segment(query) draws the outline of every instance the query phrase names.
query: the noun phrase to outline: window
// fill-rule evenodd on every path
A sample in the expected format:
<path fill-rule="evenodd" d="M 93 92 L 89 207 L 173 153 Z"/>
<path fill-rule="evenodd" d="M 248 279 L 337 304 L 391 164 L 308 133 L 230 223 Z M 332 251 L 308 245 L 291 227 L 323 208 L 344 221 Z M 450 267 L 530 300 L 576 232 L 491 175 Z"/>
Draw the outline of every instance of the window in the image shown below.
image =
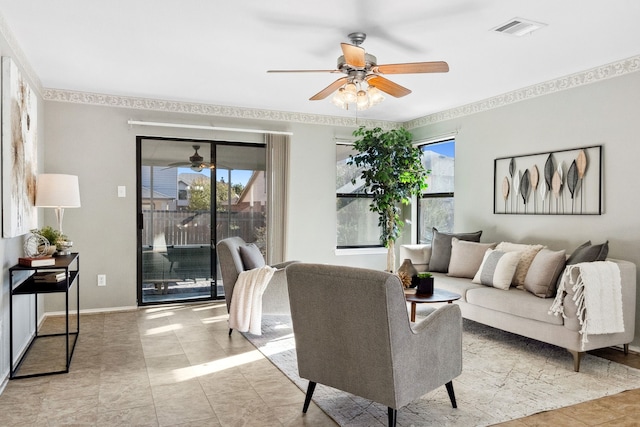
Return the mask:
<path fill-rule="evenodd" d="M 347 164 L 350 154 L 357 154 L 350 144 L 336 144 L 336 175 L 337 249 L 356 248 L 381 247 L 380 240 L 380 230 L 378 224 L 378 215 L 368 209 L 373 195 L 367 193 L 363 181 L 359 179 L 361 168 Z M 356 183 L 352 185 L 352 178 L 356 177 Z"/>
<path fill-rule="evenodd" d="M 428 187 L 419 199 L 418 208 L 418 243 L 430 243 L 432 239 L 432 227 L 444 232 L 452 232 L 454 217 L 454 187 L 455 139 L 421 145 L 423 163 L 426 169 L 431 171 L 427 179 Z"/>

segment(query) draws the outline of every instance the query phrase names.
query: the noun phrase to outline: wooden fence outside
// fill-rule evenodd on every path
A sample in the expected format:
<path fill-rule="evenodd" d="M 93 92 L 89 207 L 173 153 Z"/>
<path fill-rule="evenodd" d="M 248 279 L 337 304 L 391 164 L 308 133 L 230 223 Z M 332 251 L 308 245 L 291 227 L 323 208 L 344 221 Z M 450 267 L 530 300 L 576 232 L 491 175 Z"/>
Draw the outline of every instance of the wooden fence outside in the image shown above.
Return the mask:
<path fill-rule="evenodd" d="M 239 236 L 249 243 L 260 239 L 259 230 L 264 230 L 266 226 L 266 219 L 263 213 L 239 212 L 217 212 L 215 236 L 212 232 L 211 221 L 212 217 L 210 212 L 170 211 L 158 211 L 144 210 L 143 214 L 142 247 L 149 247 L 160 244 L 168 246 L 195 245 L 209 245 L 214 237 L 217 241 L 232 236 Z"/>

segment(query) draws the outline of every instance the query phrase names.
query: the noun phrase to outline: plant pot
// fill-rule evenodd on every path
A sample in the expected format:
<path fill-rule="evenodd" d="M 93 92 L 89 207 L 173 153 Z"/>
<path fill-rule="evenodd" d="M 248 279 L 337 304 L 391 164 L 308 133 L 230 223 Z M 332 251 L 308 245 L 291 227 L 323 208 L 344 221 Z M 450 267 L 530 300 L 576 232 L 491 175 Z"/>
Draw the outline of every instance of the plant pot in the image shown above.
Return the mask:
<path fill-rule="evenodd" d="M 422 278 L 416 277 L 417 286 L 416 289 L 416 294 L 419 295 L 428 296 L 433 295 L 434 289 L 434 277 Z"/>

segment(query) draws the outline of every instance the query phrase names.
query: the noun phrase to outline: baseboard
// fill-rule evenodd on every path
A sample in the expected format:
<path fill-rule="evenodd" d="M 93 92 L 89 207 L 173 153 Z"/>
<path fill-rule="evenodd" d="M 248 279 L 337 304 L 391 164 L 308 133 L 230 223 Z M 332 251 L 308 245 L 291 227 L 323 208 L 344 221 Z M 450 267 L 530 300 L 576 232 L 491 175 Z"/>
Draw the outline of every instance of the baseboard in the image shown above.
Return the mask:
<path fill-rule="evenodd" d="M 106 313 L 110 313 L 130 311 L 135 311 L 139 310 L 137 306 L 126 306 L 124 307 L 111 307 L 107 308 L 85 309 L 81 309 L 79 314 L 91 314 Z M 66 312 L 62 311 L 58 311 L 54 312 L 48 312 L 44 314 L 44 317 L 53 316 L 64 316 Z M 40 325 L 42 322 L 40 320 Z"/>

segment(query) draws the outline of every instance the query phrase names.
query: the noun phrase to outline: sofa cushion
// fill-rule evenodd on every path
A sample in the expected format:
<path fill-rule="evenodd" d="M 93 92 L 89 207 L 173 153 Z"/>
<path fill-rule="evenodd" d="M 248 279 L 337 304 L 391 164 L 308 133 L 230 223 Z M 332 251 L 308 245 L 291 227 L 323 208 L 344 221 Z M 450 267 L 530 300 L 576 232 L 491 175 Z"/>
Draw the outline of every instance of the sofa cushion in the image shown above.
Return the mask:
<path fill-rule="evenodd" d="M 487 286 L 491 286 L 499 289 L 508 290 L 511 285 L 520 257 L 520 252 L 507 252 L 490 249 L 487 249 L 480 267 L 472 282 Z"/>
<path fill-rule="evenodd" d="M 251 243 L 249 244 L 240 246 L 239 250 L 241 257 L 245 270 L 250 270 L 262 267 L 266 264 L 263 256 L 258 247 L 255 244 Z"/>
<path fill-rule="evenodd" d="M 485 286 L 479 284 L 475 284 L 470 280 L 466 278 L 451 277 L 443 273 L 433 273 L 434 281 L 434 287 L 456 293 L 461 295 L 461 301 L 466 302 L 466 294 L 470 289 L 485 288 Z"/>
<path fill-rule="evenodd" d="M 484 255 L 487 249 L 493 249 L 497 243 L 483 243 L 466 241 L 453 237 L 452 241 L 451 256 L 447 275 L 455 277 L 460 277 L 473 279 L 483 261 Z"/>
<path fill-rule="evenodd" d="M 608 247 L 608 241 L 598 245 L 592 245 L 590 240 L 576 248 L 576 249 L 569 257 L 567 261 L 567 265 L 575 264 L 585 262 L 604 261 L 607 257 L 609 248 Z"/>
<path fill-rule="evenodd" d="M 496 250 L 499 250 L 507 252 L 515 251 L 520 253 L 520 259 L 513 278 L 512 283 L 515 286 L 522 288 L 524 287 L 524 282 L 529 268 L 533 260 L 537 254 L 544 246 L 538 244 L 534 245 L 513 243 L 509 242 L 502 242 L 497 245 Z"/>
<path fill-rule="evenodd" d="M 426 244 L 406 244 L 400 246 L 400 260 L 410 259 L 412 263 L 418 272 L 423 272 L 428 271 L 429 261 L 431 254 L 431 246 Z"/>
<path fill-rule="evenodd" d="M 544 248 L 537 253 L 528 270 L 524 283 L 524 289 L 537 296 L 543 298 L 555 297 L 558 278 L 564 269 L 566 262 L 566 250 L 554 251 Z"/>
<path fill-rule="evenodd" d="M 449 262 L 450 264 L 451 250 L 452 247 L 451 242 L 452 238 L 455 237 L 461 240 L 479 242 L 481 237 L 482 231 L 479 231 L 471 233 L 440 233 L 434 226 L 433 231 L 432 250 L 429 265 L 429 270 L 432 272 L 448 272 Z"/>
<path fill-rule="evenodd" d="M 494 311 L 506 313 L 524 318 L 535 320 L 550 324 L 563 325 L 564 319 L 560 316 L 555 316 L 547 313 L 552 303 L 549 299 L 537 298 L 525 290 L 511 289 L 507 292 L 492 288 L 484 287 L 479 289 L 470 289 L 467 293 L 467 299 L 468 303 Z"/>

